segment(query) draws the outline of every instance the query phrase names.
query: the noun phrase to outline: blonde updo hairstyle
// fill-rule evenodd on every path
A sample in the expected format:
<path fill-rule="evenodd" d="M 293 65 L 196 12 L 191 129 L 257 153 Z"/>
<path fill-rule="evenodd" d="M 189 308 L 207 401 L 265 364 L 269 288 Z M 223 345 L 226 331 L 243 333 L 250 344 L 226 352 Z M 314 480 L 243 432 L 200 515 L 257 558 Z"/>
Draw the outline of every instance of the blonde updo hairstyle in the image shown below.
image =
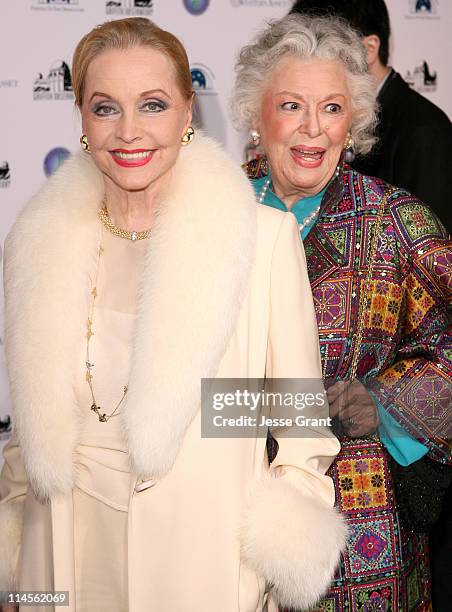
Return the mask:
<path fill-rule="evenodd" d="M 279 20 L 272 21 L 262 33 L 258 35 L 253 43 L 243 48 L 236 66 L 237 73 L 232 106 L 236 121 L 240 127 L 250 128 L 259 113 L 262 95 L 271 72 L 281 59 L 290 56 L 306 60 L 313 58 L 340 61 L 344 67 L 351 95 L 352 115 L 351 135 L 354 141 L 354 151 L 358 154 L 368 153 L 375 142 L 374 132 L 377 120 L 376 83 L 368 73 L 365 51 L 358 33 L 343 20 L 336 17 L 320 17 L 296 14 L 292 14 Z"/>
<path fill-rule="evenodd" d="M 161 52 L 169 59 L 174 67 L 176 77 L 182 96 L 187 100 L 191 99 L 193 95 L 192 83 L 189 62 L 184 46 L 173 34 L 160 28 L 150 20 L 143 18 L 136 17 L 110 21 L 97 26 L 82 38 L 75 49 L 72 65 L 72 81 L 76 107 L 80 109 L 83 103 L 84 86 L 87 71 L 91 61 L 104 51 L 115 50 L 125 50 L 141 46 L 148 47 Z"/>

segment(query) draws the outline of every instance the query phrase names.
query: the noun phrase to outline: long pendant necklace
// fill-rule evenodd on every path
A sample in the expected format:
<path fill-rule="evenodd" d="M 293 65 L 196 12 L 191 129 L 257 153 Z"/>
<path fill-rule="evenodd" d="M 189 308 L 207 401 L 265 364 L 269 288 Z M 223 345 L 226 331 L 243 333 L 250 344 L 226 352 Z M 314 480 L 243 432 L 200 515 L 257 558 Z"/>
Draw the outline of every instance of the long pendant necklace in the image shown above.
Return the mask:
<path fill-rule="evenodd" d="M 91 338 L 94 334 L 93 327 L 94 312 L 97 295 L 97 290 L 100 261 L 103 251 L 101 242 L 98 249 L 98 256 L 95 280 L 91 292 L 92 297 L 87 324 L 86 338 L 87 338 L 85 363 L 86 369 L 85 377 L 90 390 L 92 401 L 90 409 L 96 413 L 100 422 L 106 422 L 111 418 L 119 415 L 118 411 L 126 396 L 128 389 L 127 385 L 123 387 L 123 394 L 112 412 L 109 414 L 104 413 L 96 400 L 93 382 L 93 372 L 94 364 L 91 360 L 90 355 L 90 344 Z M 138 231 L 130 231 L 121 229 L 114 225 L 109 216 L 104 197 L 102 208 L 99 209 L 99 218 L 105 228 L 116 236 L 130 240 L 134 242 L 149 238 L 150 234 L 150 230 Z"/>
<path fill-rule="evenodd" d="M 95 304 L 98 293 L 97 294 L 98 274 L 99 276 L 100 261 L 103 251 L 101 243 L 98 248 L 98 254 L 97 267 L 95 279 L 91 292 L 91 296 L 92 298 L 87 321 L 87 329 L 86 336 L 87 340 L 86 347 L 86 358 L 85 362 L 86 368 L 86 380 L 89 386 L 92 399 L 91 410 L 96 413 L 100 422 L 106 422 L 114 416 L 118 416 L 118 411 L 124 400 L 127 393 L 128 387 L 124 385 L 122 396 L 112 412 L 109 414 L 103 413 L 101 408 L 96 401 L 93 382 L 93 372 L 94 364 L 90 358 L 90 344 L 91 338 L 94 334 L 93 327 L 93 323 Z"/>

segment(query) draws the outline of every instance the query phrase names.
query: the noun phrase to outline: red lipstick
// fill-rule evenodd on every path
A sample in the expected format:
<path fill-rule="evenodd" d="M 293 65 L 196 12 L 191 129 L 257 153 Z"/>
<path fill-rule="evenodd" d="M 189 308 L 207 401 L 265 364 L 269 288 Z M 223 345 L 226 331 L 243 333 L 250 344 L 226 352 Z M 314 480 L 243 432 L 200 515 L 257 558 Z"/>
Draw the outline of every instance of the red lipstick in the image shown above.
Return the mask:
<path fill-rule="evenodd" d="M 131 150 L 123 149 L 115 149 L 110 151 L 111 156 L 116 163 L 122 167 L 137 167 L 145 165 L 150 162 L 153 156 L 154 152 L 153 150 L 145 149 L 135 149 Z"/>

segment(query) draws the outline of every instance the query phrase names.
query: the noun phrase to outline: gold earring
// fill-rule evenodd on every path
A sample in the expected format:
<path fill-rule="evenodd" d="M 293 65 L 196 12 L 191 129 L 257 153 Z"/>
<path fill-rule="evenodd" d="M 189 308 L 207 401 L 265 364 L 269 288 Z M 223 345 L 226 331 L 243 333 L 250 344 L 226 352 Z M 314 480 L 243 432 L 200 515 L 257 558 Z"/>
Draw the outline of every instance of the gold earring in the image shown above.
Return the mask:
<path fill-rule="evenodd" d="M 344 159 L 346 163 L 351 163 L 353 162 L 355 158 L 354 145 L 354 141 L 352 136 L 350 132 L 349 132 L 347 136 L 347 138 L 344 145 Z"/>
<path fill-rule="evenodd" d="M 181 140 L 182 145 L 186 145 L 190 144 L 194 137 L 195 132 L 192 126 L 189 126 Z"/>
<path fill-rule="evenodd" d="M 86 135 L 85 134 L 82 134 L 81 138 L 80 136 L 80 144 L 83 151 L 89 154 L 90 152 L 90 148 L 88 140 Z"/>
<path fill-rule="evenodd" d="M 353 149 L 354 145 L 354 141 L 352 136 L 350 132 L 347 135 L 347 137 L 344 145 L 344 149 L 346 150 Z"/>

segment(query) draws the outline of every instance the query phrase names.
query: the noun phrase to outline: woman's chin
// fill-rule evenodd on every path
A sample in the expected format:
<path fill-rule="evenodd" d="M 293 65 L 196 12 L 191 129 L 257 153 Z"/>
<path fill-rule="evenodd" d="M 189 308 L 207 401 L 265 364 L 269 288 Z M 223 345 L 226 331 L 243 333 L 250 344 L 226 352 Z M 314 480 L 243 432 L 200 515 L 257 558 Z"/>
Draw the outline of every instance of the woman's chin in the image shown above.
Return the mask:
<path fill-rule="evenodd" d="M 317 193 L 321 191 L 324 186 L 325 182 L 325 178 L 324 173 L 316 172 L 313 170 L 308 170 L 301 173 L 297 173 L 294 183 L 299 187 L 302 192 L 307 190 L 313 193 Z"/>
<path fill-rule="evenodd" d="M 129 181 L 127 182 L 117 183 L 118 187 L 124 191 L 134 192 L 135 191 L 142 191 L 146 190 L 149 186 L 150 185 L 150 181 L 145 182 L 143 181 Z"/>
<path fill-rule="evenodd" d="M 110 175 L 110 177 L 116 185 L 116 186 L 125 191 L 141 191 L 146 189 L 153 181 L 153 177 L 145 176 L 146 175 L 130 172 L 129 169 L 127 173 L 115 173 L 114 175 Z"/>

